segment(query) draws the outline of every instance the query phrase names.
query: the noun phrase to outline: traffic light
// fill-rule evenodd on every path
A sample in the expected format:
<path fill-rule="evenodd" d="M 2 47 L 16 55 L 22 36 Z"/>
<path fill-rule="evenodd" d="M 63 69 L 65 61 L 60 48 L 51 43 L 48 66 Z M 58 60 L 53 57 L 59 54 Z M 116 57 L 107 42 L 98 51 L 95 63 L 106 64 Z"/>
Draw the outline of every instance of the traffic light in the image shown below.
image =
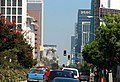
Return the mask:
<path fill-rule="evenodd" d="M 68 60 L 70 60 L 70 55 L 68 55 Z"/>
<path fill-rule="evenodd" d="M 63 55 L 66 56 L 67 54 L 66 55 L 66 51 L 65 49 Z"/>

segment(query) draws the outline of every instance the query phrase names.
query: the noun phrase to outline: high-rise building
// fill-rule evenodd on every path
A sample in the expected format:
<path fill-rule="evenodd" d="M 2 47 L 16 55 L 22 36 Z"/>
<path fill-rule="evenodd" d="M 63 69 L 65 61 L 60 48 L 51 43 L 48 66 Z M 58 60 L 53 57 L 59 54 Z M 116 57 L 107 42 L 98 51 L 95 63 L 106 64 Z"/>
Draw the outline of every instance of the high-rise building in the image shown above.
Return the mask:
<path fill-rule="evenodd" d="M 75 36 L 76 35 L 75 37 L 76 41 L 75 51 L 76 53 L 80 53 L 81 51 L 81 46 L 85 44 L 83 43 L 89 43 L 89 39 L 90 29 L 90 23 L 91 19 L 87 17 L 90 16 L 91 16 L 91 11 L 88 9 L 89 10 L 85 9 L 79 9 L 78 13 L 78 17 L 76 29 L 75 32 L 76 30 L 75 34 L 76 32 Z"/>
<path fill-rule="evenodd" d="M 100 0 L 91 0 L 91 17 L 92 15 L 91 19 L 91 23 L 90 34 L 91 34 L 90 37 L 90 42 L 94 41 L 95 40 L 95 36 L 94 36 L 96 28 L 99 26 L 99 21 L 100 23 L 99 16 L 99 12 L 100 4 Z"/>
<path fill-rule="evenodd" d="M 71 51 L 74 50 L 75 46 L 75 36 L 71 36 Z"/>
<path fill-rule="evenodd" d="M 75 56 L 77 57 L 82 51 L 83 46 L 88 43 L 89 43 L 90 35 L 90 27 L 91 19 L 87 16 L 91 16 L 91 10 L 89 9 L 79 9 L 78 11 L 78 15 L 77 24 L 75 28 L 75 43 L 76 41 L 75 46 Z"/>
<path fill-rule="evenodd" d="M 71 51 L 70 55 L 71 53 L 70 58 L 70 62 L 73 63 L 72 57 L 73 59 L 75 55 L 75 45 L 76 41 L 75 40 L 75 36 L 71 36 Z"/>
<path fill-rule="evenodd" d="M 94 41 L 95 40 L 95 34 L 97 33 L 95 33 L 96 29 L 96 28 L 100 26 L 100 22 L 103 22 L 104 15 L 105 16 L 109 13 L 114 14 L 118 14 L 119 13 L 120 5 L 119 6 L 120 0 L 91 0 L 91 20 L 92 18 L 91 25 L 91 30 L 90 28 L 91 32 L 90 30 L 91 34 L 94 34 L 94 35 L 90 35 L 90 42 Z"/>
<path fill-rule="evenodd" d="M 42 58 L 44 49 L 43 46 L 43 17 L 44 5 L 44 1 L 42 0 L 27 0 L 27 7 L 28 15 L 34 17 L 37 25 L 39 26 L 35 28 L 35 54 L 39 57 L 37 57 L 39 61 L 41 58 Z"/>
<path fill-rule="evenodd" d="M 19 25 L 19 28 L 15 27 L 19 30 L 25 31 L 26 29 L 26 20 L 27 6 L 26 0 L 0 0 L 0 8 L 1 18 L 4 18 L 11 22 L 14 20 L 15 22 L 16 20 L 16 25 L 20 24 Z"/>

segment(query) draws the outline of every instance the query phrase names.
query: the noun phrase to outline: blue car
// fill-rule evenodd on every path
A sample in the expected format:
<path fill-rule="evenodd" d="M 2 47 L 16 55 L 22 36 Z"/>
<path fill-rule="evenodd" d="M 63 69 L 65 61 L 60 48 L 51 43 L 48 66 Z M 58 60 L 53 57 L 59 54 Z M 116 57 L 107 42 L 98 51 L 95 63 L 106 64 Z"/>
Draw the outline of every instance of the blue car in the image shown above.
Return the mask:
<path fill-rule="evenodd" d="M 30 71 L 28 73 L 27 78 L 28 78 L 27 82 L 44 82 L 44 71 L 42 69 L 38 69 L 34 68 L 35 69 L 30 69 Z"/>

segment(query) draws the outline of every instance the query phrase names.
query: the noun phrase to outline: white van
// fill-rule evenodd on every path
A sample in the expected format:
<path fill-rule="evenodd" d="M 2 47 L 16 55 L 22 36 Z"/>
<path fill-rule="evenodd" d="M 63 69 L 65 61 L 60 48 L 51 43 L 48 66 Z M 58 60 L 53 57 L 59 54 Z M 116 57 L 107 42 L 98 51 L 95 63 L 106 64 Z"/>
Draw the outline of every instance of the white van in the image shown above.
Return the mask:
<path fill-rule="evenodd" d="M 67 68 L 63 67 L 62 70 L 65 71 L 70 71 L 74 74 L 74 78 L 79 79 L 79 73 L 78 69 L 74 68 Z"/>

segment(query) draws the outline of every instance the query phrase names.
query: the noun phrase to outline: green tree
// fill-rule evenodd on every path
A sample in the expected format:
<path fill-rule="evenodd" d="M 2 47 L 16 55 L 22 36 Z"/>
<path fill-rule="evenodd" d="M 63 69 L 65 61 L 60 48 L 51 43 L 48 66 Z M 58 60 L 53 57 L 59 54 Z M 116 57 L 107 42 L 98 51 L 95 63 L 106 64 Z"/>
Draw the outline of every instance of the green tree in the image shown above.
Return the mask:
<path fill-rule="evenodd" d="M 95 41 L 91 43 L 86 45 L 84 48 L 82 53 L 85 61 L 89 62 L 87 63 L 93 63 L 91 64 L 95 65 L 100 68 L 105 69 L 112 70 L 113 72 L 113 76 L 115 79 L 116 73 L 117 64 L 118 65 L 120 65 L 120 14 L 112 14 L 114 15 L 108 14 L 109 15 L 105 16 L 104 21 L 105 24 L 103 24 L 96 29 L 96 39 Z"/>
<path fill-rule="evenodd" d="M 120 64 L 120 38 L 120 14 L 112 15 L 108 14 L 110 15 L 107 15 L 104 19 L 105 25 L 101 25 L 101 26 L 97 28 L 96 33 L 96 39 L 95 41 L 91 43 L 86 45 L 84 48 L 82 54 L 83 52 L 83 56 L 86 61 L 95 65 L 100 66 L 98 67 L 103 67 L 109 69 L 112 67 L 116 66 Z"/>

